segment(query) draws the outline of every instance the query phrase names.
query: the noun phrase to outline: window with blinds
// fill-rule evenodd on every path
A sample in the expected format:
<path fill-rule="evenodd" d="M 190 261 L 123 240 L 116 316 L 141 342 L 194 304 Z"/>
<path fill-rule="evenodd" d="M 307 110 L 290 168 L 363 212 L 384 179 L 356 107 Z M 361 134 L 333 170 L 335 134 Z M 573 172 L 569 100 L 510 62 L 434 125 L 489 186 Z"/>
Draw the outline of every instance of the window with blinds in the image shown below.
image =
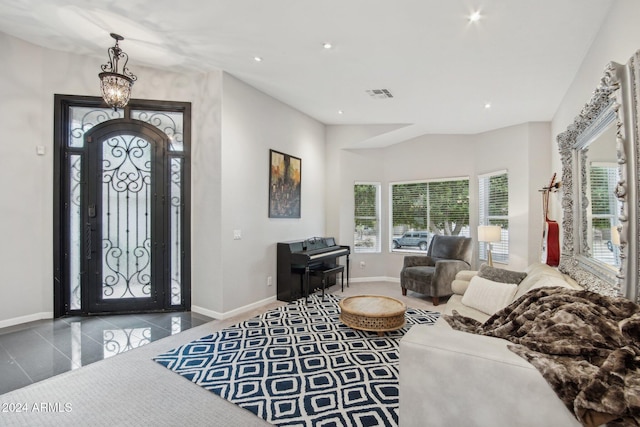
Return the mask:
<path fill-rule="evenodd" d="M 468 177 L 449 179 L 390 184 L 391 204 L 391 235 L 390 250 L 395 251 L 423 251 L 427 249 L 424 243 L 424 231 L 428 234 L 427 246 L 434 234 L 447 235 L 458 235 L 469 236 L 469 181 Z"/>
<path fill-rule="evenodd" d="M 354 186 L 354 221 L 355 225 L 354 236 L 354 253 L 373 253 L 381 251 L 380 224 L 380 183 L 363 183 L 357 182 Z"/>
<path fill-rule="evenodd" d="M 612 235 L 612 228 L 618 224 L 617 216 L 620 209 L 619 202 L 614 192 L 619 179 L 617 164 L 601 163 L 591 163 L 591 164 L 589 171 L 589 190 L 591 209 L 591 248 L 593 257 L 606 263 L 612 265 L 619 265 L 618 248 L 613 244 L 615 239 Z"/>
<path fill-rule="evenodd" d="M 499 171 L 478 176 L 479 186 L 479 225 L 497 225 L 501 227 L 501 241 L 493 243 L 491 251 L 493 262 L 508 263 L 509 259 L 509 246 L 508 191 L 509 187 L 508 182 L 508 175 L 507 171 Z M 479 243 L 479 260 L 487 260 L 487 250 L 486 243 Z"/>

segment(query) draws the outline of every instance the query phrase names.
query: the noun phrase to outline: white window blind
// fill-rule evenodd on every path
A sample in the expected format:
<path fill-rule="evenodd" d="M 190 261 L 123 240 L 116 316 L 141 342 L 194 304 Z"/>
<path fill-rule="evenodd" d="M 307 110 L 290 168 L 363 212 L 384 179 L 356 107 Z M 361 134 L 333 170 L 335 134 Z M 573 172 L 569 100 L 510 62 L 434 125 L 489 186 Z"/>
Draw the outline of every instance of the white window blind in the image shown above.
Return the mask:
<path fill-rule="evenodd" d="M 354 221 L 355 225 L 354 238 L 354 253 L 380 252 L 381 248 L 380 227 L 380 183 L 364 183 L 356 182 L 354 186 Z"/>
<path fill-rule="evenodd" d="M 494 262 L 508 263 L 509 259 L 509 229 L 508 192 L 509 188 L 508 181 L 508 173 L 504 170 L 478 176 L 479 184 L 479 225 L 497 225 L 501 227 L 501 241 L 492 243 L 492 258 Z M 487 250 L 486 243 L 479 242 L 479 260 L 487 260 Z"/>
<path fill-rule="evenodd" d="M 411 231 L 425 231 L 429 233 L 429 244 L 433 234 L 458 235 L 469 236 L 469 177 L 459 178 L 390 184 L 391 202 L 391 235 L 390 250 L 395 251 L 419 251 L 418 240 L 412 241 Z"/>
<path fill-rule="evenodd" d="M 619 265 L 619 259 L 615 248 L 612 242 L 612 227 L 616 226 L 618 222 L 617 217 L 620 209 L 619 202 L 614 192 L 618 181 L 618 166 L 614 164 L 602 163 L 593 162 L 590 167 L 589 174 L 591 221 L 592 228 L 590 232 L 592 236 L 591 242 L 592 256 L 597 259 L 612 265 Z"/>

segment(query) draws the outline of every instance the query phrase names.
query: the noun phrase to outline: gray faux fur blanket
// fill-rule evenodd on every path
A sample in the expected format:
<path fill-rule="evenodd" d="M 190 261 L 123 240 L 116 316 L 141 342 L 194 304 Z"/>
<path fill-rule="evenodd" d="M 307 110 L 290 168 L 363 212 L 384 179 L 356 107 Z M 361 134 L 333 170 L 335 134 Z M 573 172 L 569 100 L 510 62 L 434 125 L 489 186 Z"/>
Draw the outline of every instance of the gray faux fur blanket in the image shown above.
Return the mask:
<path fill-rule="evenodd" d="M 527 293 L 489 318 L 484 324 L 456 313 L 442 316 L 454 329 L 508 340 L 517 345 L 508 345 L 509 349 L 525 359 L 538 369 L 567 407 L 584 426 L 596 426 L 607 423 L 611 426 L 640 426 L 640 306 L 626 299 L 609 297 L 587 291 L 558 288 L 541 288 Z"/>

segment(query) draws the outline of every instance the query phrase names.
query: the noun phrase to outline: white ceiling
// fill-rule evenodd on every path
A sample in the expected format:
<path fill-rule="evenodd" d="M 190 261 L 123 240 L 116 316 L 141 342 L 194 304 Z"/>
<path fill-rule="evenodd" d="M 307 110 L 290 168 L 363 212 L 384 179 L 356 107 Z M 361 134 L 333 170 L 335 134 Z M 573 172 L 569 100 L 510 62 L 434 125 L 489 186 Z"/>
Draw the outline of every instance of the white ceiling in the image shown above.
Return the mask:
<path fill-rule="evenodd" d="M 198 70 L 221 69 L 326 124 L 384 124 L 397 129 L 369 141 L 368 146 L 383 146 L 424 134 L 476 133 L 530 121 L 551 120 L 614 0 L 194 0 L 1 0 L 0 5 L 0 31 L 45 47 L 106 58 L 106 49 L 114 44 L 108 33 L 114 32 L 126 37 L 119 45 L 130 56 L 129 66 L 135 75 L 136 66 L 146 65 L 177 70 Z M 368 89 L 388 89 L 394 96 L 390 99 L 375 99 L 366 94 Z M 476 9 L 483 15 L 479 22 L 470 23 L 467 16 Z M 327 40 L 335 46 L 329 51 L 322 46 Z M 492 109 L 483 108 L 488 101 Z M 264 59 L 256 63 L 254 56 Z"/>

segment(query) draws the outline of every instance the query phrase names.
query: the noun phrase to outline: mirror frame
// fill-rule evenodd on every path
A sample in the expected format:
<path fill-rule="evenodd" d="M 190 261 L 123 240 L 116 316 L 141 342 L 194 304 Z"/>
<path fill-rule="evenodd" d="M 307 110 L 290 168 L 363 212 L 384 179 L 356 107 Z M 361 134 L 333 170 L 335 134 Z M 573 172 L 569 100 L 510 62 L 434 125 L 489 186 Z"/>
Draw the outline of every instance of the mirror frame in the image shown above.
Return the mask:
<path fill-rule="evenodd" d="M 563 211 L 562 232 L 562 250 L 559 269 L 570 276 L 586 289 L 606 295 L 626 297 L 638 302 L 638 213 L 637 196 L 639 189 L 637 170 L 640 164 L 638 144 L 638 102 L 640 98 L 640 61 L 639 50 L 625 66 L 612 62 L 605 67 L 604 75 L 589 101 L 565 132 L 558 135 L 557 139 L 562 165 L 562 205 Z M 619 213 L 620 253 L 620 267 L 617 272 L 604 264 L 589 257 L 590 248 L 586 238 L 588 227 L 587 214 L 588 198 L 585 193 L 587 185 L 586 154 L 585 147 L 604 129 L 612 123 L 616 126 L 616 154 L 619 171 L 619 180 L 614 193 L 622 205 Z"/>

